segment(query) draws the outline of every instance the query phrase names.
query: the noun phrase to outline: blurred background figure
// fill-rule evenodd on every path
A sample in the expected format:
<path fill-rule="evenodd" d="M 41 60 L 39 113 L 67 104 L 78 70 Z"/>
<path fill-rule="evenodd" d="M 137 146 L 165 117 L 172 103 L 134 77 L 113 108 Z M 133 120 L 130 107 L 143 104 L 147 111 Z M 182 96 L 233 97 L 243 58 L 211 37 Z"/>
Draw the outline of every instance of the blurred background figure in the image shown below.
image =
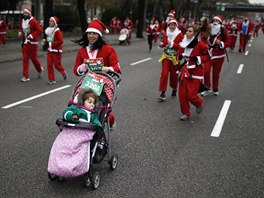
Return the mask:
<path fill-rule="evenodd" d="M 5 21 L 1 15 L 0 18 L 0 45 L 4 45 L 6 44 L 6 40 L 5 37 L 8 27 Z"/>

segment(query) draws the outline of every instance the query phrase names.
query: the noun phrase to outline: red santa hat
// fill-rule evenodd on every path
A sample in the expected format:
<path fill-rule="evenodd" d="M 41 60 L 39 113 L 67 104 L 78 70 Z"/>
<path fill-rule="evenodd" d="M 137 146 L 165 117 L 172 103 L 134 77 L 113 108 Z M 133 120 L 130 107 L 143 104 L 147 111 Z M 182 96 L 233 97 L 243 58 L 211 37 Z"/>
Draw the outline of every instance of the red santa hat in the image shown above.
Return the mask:
<path fill-rule="evenodd" d="M 175 10 L 171 10 L 168 14 L 168 16 L 175 17 Z"/>
<path fill-rule="evenodd" d="M 89 24 L 87 29 L 86 32 L 93 32 L 98 33 L 102 38 L 102 31 L 104 30 L 105 33 L 109 33 L 109 31 L 106 27 L 104 23 L 97 19 L 94 20 Z"/>
<path fill-rule="evenodd" d="M 168 25 L 171 23 L 176 23 L 177 28 L 178 26 L 178 20 L 177 22 L 176 18 L 172 18 L 168 21 Z"/>
<path fill-rule="evenodd" d="M 29 13 L 31 16 L 32 14 L 32 10 L 30 8 L 26 8 L 22 11 Z"/>
<path fill-rule="evenodd" d="M 55 16 L 51 16 L 53 17 L 50 17 L 54 22 L 57 27 L 59 20 L 59 18 Z"/>
<path fill-rule="evenodd" d="M 213 17 L 213 20 L 217 20 L 220 21 L 221 25 L 222 23 L 222 17 L 220 15 L 216 15 L 218 16 Z"/>

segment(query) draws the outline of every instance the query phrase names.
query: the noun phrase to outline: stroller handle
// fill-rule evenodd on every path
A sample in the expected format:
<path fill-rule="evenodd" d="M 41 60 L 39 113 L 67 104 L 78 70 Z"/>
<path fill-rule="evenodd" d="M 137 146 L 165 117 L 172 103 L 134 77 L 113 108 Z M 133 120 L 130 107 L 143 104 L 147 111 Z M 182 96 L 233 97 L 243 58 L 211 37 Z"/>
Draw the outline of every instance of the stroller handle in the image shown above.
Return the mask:
<path fill-rule="evenodd" d="M 114 71 L 109 70 L 107 73 L 100 71 L 94 71 L 94 73 L 99 74 L 106 75 L 110 75 L 108 76 L 112 78 L 116 81 L 115 82 L 117 86 L 121 81 L 121 75 L 118 73 Z"/>

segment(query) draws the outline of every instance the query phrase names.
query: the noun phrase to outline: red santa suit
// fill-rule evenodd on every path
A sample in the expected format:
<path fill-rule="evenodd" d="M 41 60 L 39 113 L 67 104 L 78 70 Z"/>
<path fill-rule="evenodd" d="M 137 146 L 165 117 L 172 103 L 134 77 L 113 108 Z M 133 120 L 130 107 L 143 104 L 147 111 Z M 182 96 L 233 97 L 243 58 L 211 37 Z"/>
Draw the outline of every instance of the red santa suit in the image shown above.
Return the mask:
<path fill-rule="evenodd" d="M 19 31 L 21 35 L 22 32 L 22 46 L 23 66 L 23 76 L 26 78 L 30 77 L 28 71 L 29 67 L 29 59 L 31 59 L 38 73 L 42 73 L 43 69 L 40 62 L 38 58 L 38 50 L 37 52 L 38 44 L 38 38 L 42 33 L 43 31 L 39 23 L 35 18 L 31 16 L 29 19 L 22 19 L 21 27 Z M 28 12 L 28 9 L 23 9 Z"/>
<path fill-rule="evenodd" d="M 62 51 L 63 37 L 62 33 L 58 27 L 57 24 L 59 20 L 58 18 L 54 16 L 54 17 L 49 18 L 54 21 L 55 25 L 55 27 L 50 27 L 46 28 L 45 33 L 47 36 L 47 40 L 45 41 L 49 44 L 48 45 L 47 64 L 48 78 L 50 81 L 54 81 L 55 79 L 55 77 L 53 65 L 53 63 L 55 67 L 64 78 L 67 78 L 66 73 L 65 67 L 63 67 L 61 63 L 62 55 Z"/>
<path fill-rule="evenodd" d="M 117 32 L 117 18 L 115 17 L 113 17 L 110 22 L 111 32 L 112 34 L 116 34 Z"/>
<path fill-rule="evenodd" d="M 88 59 L 102 58 L 104 67 L 109 67 L 109 69 L 114 71 L 118 73 L 121 73 L 119 62 L 119 59 L 116 52 L 113 47 L 107 44 L 103 44 L 103 46 L 102 47 L 98 49 L 92 50 L 91 45 L 90 47 L 88 42 L 86 45 L 79 49 L 79 50 L 76 57 L 75 64 L 73 70 L 74 74 L 78 76 L 83 75 L 84 75 L 87 70 L 87 68 L 85 64 L 85 60 Z M 87 30 L 85 35 L 84 33 L 84 37 L 87 37 L 87 33 L 91 32 L 99 34 L 99 37 L 102 37 L 102 29 L 106 32 L 108 32 L 105 25 L 100 21 L 98 20 L 93 20 L 88 26 Z M 112 111 L 109 115 L 110 127 L 112 127 L 115 123 L 115 118 L 113 114 L 113 112 Z"/>
<path fill-rule="evenodd" d="M 241 50 L 245 51 L 246 46 L 252 34 L 253 28 L 254 28 L 254 24 L 250 21 L 249 22 L 248 18 L 245 18 L 243 22 L 241 23 L 240 24 L 240 28 L 239 28 L 241 32 L 240 33 L 240 41 L 239 52 L 243 51 Z"/>
<path fill-rule="evenodd" d="M 1 44 L 5 45 L 6 43 L 5 36 L 7 29 L 7 25 L 5 21 L 1 18 L 0 19 L 0 46 Z"/>
<path fill-rule="evenodd" d="M 126 17 L 125 21 L 123 23 L 123 28 L 127 28 L 129 31 L 129 39 L 131 39 L 132 30 L 133 26 L 133 24 L 132 20 L 129 19 L 129 17 Z"/>
<path fill-rule="evenodd" d="M 152 23 L 148 24 L 147 24 L 146 28 L 146 32 L 148 39 L 149 51 L 153 50 L 152 49 L 152 46 L 153 40 L 155 36 L 157 31 L 157 26 L 153 23 L 155 21 L 152 21 Z"/>
<path fill-rule="evenodd" d="M 173 89 L 177 89 L 178 77 L 177 73 L 176 72 L 178 68 L 178 63 L 175 58 L 175 54 L 176 54 L 179 47 L 179 44 L 182 40 L 184 36 L 181 32 L 178 27 L 172 32 L 168 26 L 166 33 L 165 33 L 161 42 L 160 47 L 164 47 L 165 47 L 164 51 L 163 56 L 159 59 L 160 63 L 162 60 L 162 69 L 160 77 L 159 90 L 159 91 L 164 92 L 166 92 L 167 88 L 168 78 L 170 72 L 170 87 Z M 179 25 L 178 24 L 175 18 L 171 18 L 171 19 L 168 24 L 168 25 L 173 22 L 174 24 L 175 22 L 177 27 Z M 171 44 L 169 46 L 168 45 L 170 40 Z"/>
<path fill-rule="evenodd" d="M 221 25 L 222 24 L 211 24 L 211 31 L 210 35 L 207 40 L 207 44 L 209 45 L 209 54 L 211 58 L 208 62 L 204 63 L 204 83 L 207 88 L 211 88 L 211 67 L 212 69 L 212 74 L 213 90 L 216 96 L 217 95 L 219 94 L 218 90 L 219 86 L 219 82 L 222 65 L 223 65 L 226 54 L 226 48 L 230 46 L 230 39 L 227 32 Z M 220 41 L 220 44 L 217 44 L 218 40 Z"/>
<path fill-rule="evenodd" d="M 197 108 L 202 106 L 204 100 L 198 96 L 198 91 L 201 83 L 203 79 L 203 63 L 207 62 L 210 58 L 208 52 L 209 46 L 204 43 L 200 41 L 195 37 L 189 39 L 185 36 L 183 40 L 180 44 L 179 50 L 177 54 L 178 60 L 183 59 L 186 61 L 182 65 L 179 74 L 179 92 L 178 96 L 179 98 L 181 111 L 183 115 L 190 116 L 190 107 L 189 102 Z"/>
<path fill-rule="evenodd" d="M 231 21 L 231 22 L 228 26 L 228 32 L 230 39 L 231 43 L 230 41 L 230 47 L 231 51 L 234 51 L 236 43 L 239 30 L 238 26 L 236 21 Z"/>

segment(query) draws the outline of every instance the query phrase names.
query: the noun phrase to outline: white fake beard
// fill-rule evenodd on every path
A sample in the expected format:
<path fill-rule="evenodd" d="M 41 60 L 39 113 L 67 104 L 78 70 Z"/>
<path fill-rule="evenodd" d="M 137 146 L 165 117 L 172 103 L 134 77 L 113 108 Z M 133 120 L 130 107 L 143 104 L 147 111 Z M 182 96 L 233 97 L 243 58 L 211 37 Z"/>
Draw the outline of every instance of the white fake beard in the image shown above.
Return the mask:
<path fill-rule="evenodd" d="M 211 27 L 211 35 L 217 35 L 220 31 L 221 25 L 219 24 L 212 24 L 210 25 Z"/>
<path fill-rule="evenodd" d="M 51 36 L 55 29 L 56 28 L 51 27 L 47 27 L 45 31 L 45 34 Z"/>
<path fill-rule="evenodd" d="M 188 44 L 192 43 L 191 42 L 195 37 L 194 36 L 190 39 L 187 38 L 185 34 L 184 37 L 182 41 L 181 43 L 180 41 L 180 46 L 183 48 L 187 48 L 185 47 L 189 45 Z"/>

